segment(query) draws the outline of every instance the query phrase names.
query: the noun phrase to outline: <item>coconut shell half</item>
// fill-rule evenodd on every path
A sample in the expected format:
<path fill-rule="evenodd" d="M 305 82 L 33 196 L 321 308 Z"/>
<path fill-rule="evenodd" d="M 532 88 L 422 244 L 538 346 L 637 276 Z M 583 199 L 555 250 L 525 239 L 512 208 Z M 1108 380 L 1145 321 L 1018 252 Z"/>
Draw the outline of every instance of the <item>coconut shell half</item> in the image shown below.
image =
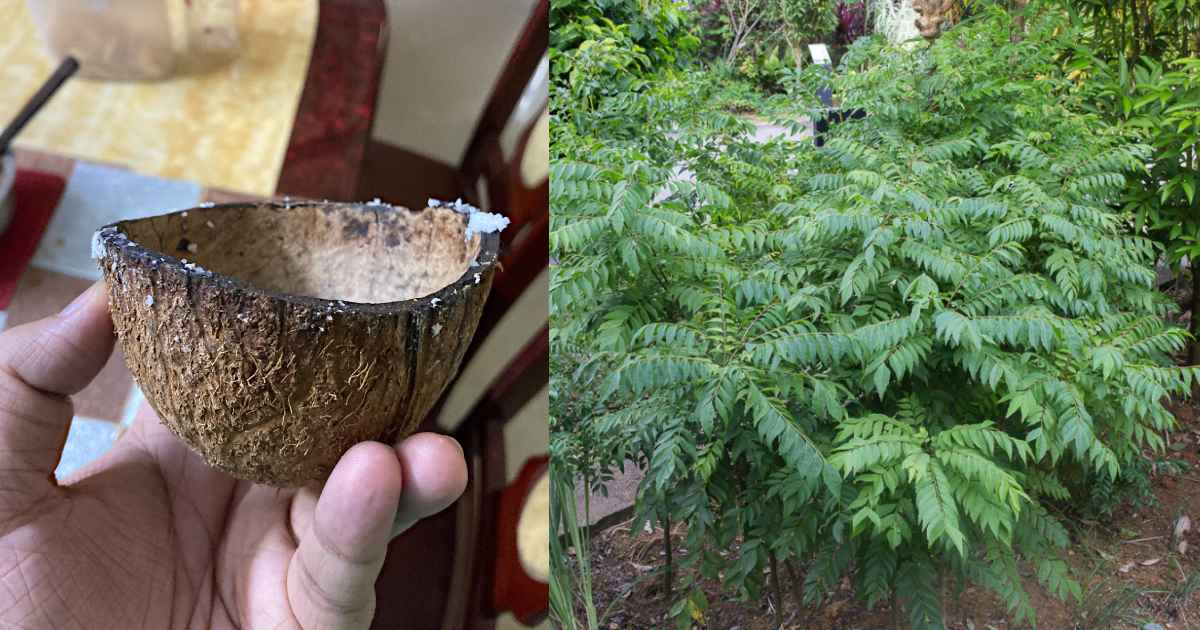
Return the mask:
<path fill-rule="evenodd" d="M 92 249 L 107 282 L 113 321 L 129 367 L 151 406 L 169 428 L 213 466 L 239 478 L 277 486 L 294 486 L 325 478 L 346 449 L 364 440 L 397 441 L 413 431 L 432 407 L 458 369 L 474 333 L 492 282 L 499 244 L 498 233 L 465 235 L 469 215 L 444 206 L 416 211 L 379 204 L 301 203 L 220 204 L 110 225 L 98 231 Z"/>

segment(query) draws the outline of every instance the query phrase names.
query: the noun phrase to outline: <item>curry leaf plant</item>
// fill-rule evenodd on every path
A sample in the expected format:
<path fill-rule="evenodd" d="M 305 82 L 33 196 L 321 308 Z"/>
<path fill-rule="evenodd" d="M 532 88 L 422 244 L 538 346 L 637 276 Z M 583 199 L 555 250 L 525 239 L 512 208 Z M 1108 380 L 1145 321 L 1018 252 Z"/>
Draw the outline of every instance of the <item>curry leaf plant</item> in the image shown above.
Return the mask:
<path fill-rule="evenodd" d="M 1052 507 L 1084 499 L 1091 480 L 1118 478 L 1149 450 L 1159 449 L 1174 419 L 1162 405 L 1169 395 L 1186 393 L 1198 373 L 1170 361 L 1189 336 L 1162 323 L 1170 304 L 1153 290 L 1155 248 L 1116 207 L 1127 177 L 1142 167 L 1148 150 L 1078 105 L 1055 65 L 1066 25 L 1042 18 L 1022 42 L 1010 42 L 1011 18 L 992 7 L 925 47 L 895 48 L 877 38 L 860 40 L 846 55 L 835 86 L 847 106 L 865 108 L 867 117 L 837 126 L 823 149 L 780 141 L 755 145 L 739 126 L 711 113 L 648 124 L 643 135 L 677 159 L 667 164 L 616 144 L 558 161 L 552 172 L 552 348 L 607 371 L 598 410 L 587 421 L 621 438 L 646 472 L 637 505 L 642 518 L 687 522 L 689 562 L 745 598 L 762 597 L 766 567 L 805 562 L 804 598 L 815 603 L 847 577 L 867 603 L 902 606 L 914 628 L 942 628 L 941 597 L 965 580 L 995 591 L 1016 619 L 1034 622 L 1034 611 L 1020 579 L 1023 562 L 1054 595 L 1079 598 L 1080 590 L 1060 556 L 1069 539 Z"/>

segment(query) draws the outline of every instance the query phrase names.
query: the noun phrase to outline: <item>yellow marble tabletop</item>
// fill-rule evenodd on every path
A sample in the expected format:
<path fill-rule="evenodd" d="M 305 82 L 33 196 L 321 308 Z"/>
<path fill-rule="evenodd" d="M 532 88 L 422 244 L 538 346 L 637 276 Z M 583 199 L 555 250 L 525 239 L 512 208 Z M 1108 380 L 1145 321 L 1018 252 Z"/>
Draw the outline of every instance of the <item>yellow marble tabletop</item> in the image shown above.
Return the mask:
<path fill-rule="evenodd" d="M 121 165 L 146 174 L 188 180 L 210 187 L 266 196 L 274 193 L 307 73 L 317 22 L 317 0 L 241 0 L 239 27 L 241 43 L 239 54 L 232 62 L 205 69 L 184 69 L 172 78 L 159 82 L 125 83 L 72 78 L 21 134 L 17 146 L 89 160 Z M 6 0 L 0 3 L 0 125 L 7 123 L 56 65 L 44 50 L 24 1 Z"/>

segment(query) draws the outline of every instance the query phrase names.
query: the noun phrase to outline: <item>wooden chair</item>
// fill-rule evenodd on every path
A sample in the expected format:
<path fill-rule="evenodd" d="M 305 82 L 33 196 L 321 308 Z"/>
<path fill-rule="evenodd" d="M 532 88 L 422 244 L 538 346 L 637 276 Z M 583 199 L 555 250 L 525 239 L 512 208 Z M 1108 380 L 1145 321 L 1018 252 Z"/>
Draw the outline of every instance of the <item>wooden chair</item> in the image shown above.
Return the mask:
<path fill-rule="evenodd" d="M 372 131 L 388 41 L 387 9 L 383 0 L 320 0 L 318 21 L 311 59 L 277 186 L 277 194 L 311 199 L 355 200 L 366 148 Z"/>
<path fill-rule="evenodd" d="M 447 511 L 422 522 L 394 541 L 377 586 L 377 613 L 373 628 L 419 630 L 470 630 L 493 628 L 498 615 L 507 611 L 530 626 L 545 617 L 548 600 L 547 584 L 527 575 L 515 556 L 516 518 L 531 486 L 545 473 L 547 458 L 541 456 L 524 463 L 521 474 L 511 484 L 506 477 L 504 426 L 548 383 L 548 329 L 545 325 L 535 335 L 514 345 L 519 348 L 453 432 L 467 455 L 470 478 L 465 496 Z M 538 119 L 513 120 L 519 105 L 523 111 L 543 111 L 549 105 L 544 83 L 549 27 L 549 0 L 538 0 L 497 80 L 461 164 L 454 167 L 387 145 L 369 145 L 358 196 L 421 207 L 428 197 L 461 198 L 481 207 L 503 210 L 513 223 L 502 234 L 501 265 L 477 332 L 462 365 L 466 367 L 506 313 L 527 290 L 541 290 L 533 281 L 548 268 L 549 177 L 530 185 L 521 174 L 521 165 Z M 423 428 L 433 431 L 444 397 L 428 418 Z M 505 152 L 505 139 L 516 135 L 515 149 Z"/>

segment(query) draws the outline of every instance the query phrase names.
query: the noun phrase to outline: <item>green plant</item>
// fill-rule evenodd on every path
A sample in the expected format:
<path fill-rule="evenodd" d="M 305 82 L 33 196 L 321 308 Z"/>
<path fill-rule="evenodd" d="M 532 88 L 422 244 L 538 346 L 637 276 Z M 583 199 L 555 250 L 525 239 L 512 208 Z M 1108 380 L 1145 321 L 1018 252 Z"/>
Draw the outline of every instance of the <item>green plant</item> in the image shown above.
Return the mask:
<path fill-rule="evenodd" d="M 1189 337 L 1161 320 L 1170 307 L 1153 288 L 1155 249 L 1116 207 L 1128 175 L 1141 169 L 1149 150 L 1084 108 L 1056 67 L 1063 50 L 1062 22 L 1035 20 L 1025 41 L 1011 43 L 1012 21 L 993 6 L 925 48 L 904 51 L 864 37 L 846 54 L 836 90 L 869 116 L 836 127 L 825 152 L 783 142 L 754 144 L 743 126 L 697 104 L 688 116 L 673 117 L 642 132 L 666 159 L 652 160 L 644 140 L 556 163 L 551 173 L 552 253 L 558 261 L 551 283 L 552 349 L 589 356 L 610 366 L 600 411 L 587 419 L 605 433 L 619 434 L 648 471 L 639 493 L 639 519 L 688 523 L 689 563 L 746 599 L 784 591 L 764 570 L 797 560 L 810 563 L 803 591 L 811 602 L 848 576 L 868 604 L 897 599 L 915 627 L 941 627 L 941 593 L 966 579 L 996 592 L 1019 620 L 1035 617 L 1019 578 L 1018 557 L 1034 564 L 1040 582 L 1061 598 L 1082 596 L 1059 554 L 1068 543 L 1066 532 L 1046 508 L 1048 502 L 1082 501 L 1095 478 L 1118 478 L 1149 449 L 1159 449 L 1173 418 L 1161 403 L 1170 394 L 1187 392 L 1197 372 L 1173 367 L 1169 358 Z M 739 538 L 741 553 L 731 565 L 718 553 Z"/>
<path fill-rule="evenodd" d="M 1200 7 L 1192 0 L 1057 0 L 1057 3 L 1066 7 L 1079 28 L 1077 32 L 1085 43 L 1104 52 L 1107 60 L 1127 55 L 1136 61 L 1144 57 L 1166 62 L 1200 54 Z"/>
<path fill-rule="evenodd" d="M 1193 572 L 1178 583 L 1167 595 L 1165 604 L 1172 605 L 1179 607 L 1186 606 L 1197 591 L 1200 591 L 1200 573 Z M 1172 558 L 1172 561 L 1181 575 L 1183 575 L 1183 570 L 1177 558 Z"/>
<path fill-rule="evenodd" d="M 1153 147 L 1152 156 L 1127 186 L 1123 201 L 1141 225 L 1146 226 L 1165 247 L 1168 263 L 1175 267 L 1184 257 L 1193 261 L 1200 257 L 1200 105 L 1200 58 L 1181 59 L 1168 66 L 1146 56 L 1131 66 L 1122 55 L 1110 63 L 1089 49 L 1081 46 L 1075 50 L 1075 59 L 1066 67 L 1080 78 L 1081 90 L 1094 110 L 1128 128 L 1143 142 Z M 1200 274 L 1193 273 L 1192 314 L 1200 313 Z M 1189 358 L 1191 364 L 1200 364 L 1200 347 L 1192 345 Z M 1193 316 L 1191 322 L 1193 338 L 1200 333 L 1200 317 Z"/>
<path fill-rule="evenodd" d="M 565 0 L 551 4 L 550 74 L 552 159 L 592 153 L 602 142 L 610 142 L 616 138 L 637 142 L 647 117 L 667 115 L 669 99 L 658 99 L 664 90 L 649 90 L 651 79 L 666 80 L 671 71 L 686 67 L 700 41 L 691 33 L 689 15 L 674 0 L 640 0 L 633 2 L 618 0 Z"/>
<path fill-rule="evenodd" d="M 556 0 L 551 3 L 550 20 L 550 49 L 551 57 L 573 50 L 594 37 L 593 27 L 607 29 L 623 27 L 633 44 L 647 55 L 648 65 L 658 68 L 684 65 L 699 46 L 699 39 L 691 33 L 691 14 L 679 3 L 673 0 Z"/>
<path fill-rule="evenodd" d="M 883 36 L 893 43 L 898 43 L 919 38 L 920 34 L 915 25 L 918 16 L 910 3 L 901 3 L 894 0 L 868 0 L 868 14 L 874 32 Z"/>
<path fill-rule="evenodd" d="M 579 519 L 575 499 L 573 476 L 559 467 L 556 459 L 551 462 L 551 481 L 550 548 L 551 570 L 549 589 L 550 616 L 556 626 L 565 630 L 599 630 L 602 618 L 593 599 L 589 543 L 586 532 Z M 568 553 L 569 549 L 574 551 L 573 556 Z"/>
<path fill-rule="evenodd" d="M 839 23 L 837 3 L 831 0 L 776 0 L 770 5 L 769 12 L 778 26 L 779 35 L 791 54 L 795 66 L 802 66 L 805 54 L 804 46 L 810 43 L 830 41 Z"/>
<path fill-rule="evenodd" d="M 1111 578 L 1098 578 L 1083 596 L 1079 608 L 1075 627 L 1081 630 L 1106 630 L 1137 627 L 1145 620 L 1145 616 L 1139 608 L 1138 601 L 1147 595 L 1145 589 Z"/>
<path fill-rule="evenodd" d="M 640 90 L 645 81 L 642 77 L 650 67 L 650 59 L 629 35 L 629 26 L 605 22 L 601 24 L 589 24 L 581 29 L 590 36 L 571 50 L 558 53 L 553 60 L 553 75 L 566 91 L 565 97 L 577 107 L 586 110 L 595 109 L 600 98 L 615 96 Z"/>
<path fill-rule="evenodd" d="M 1200 7 L 1191 0 L 1125 0 L 1116 3 L 1099 0 L 1058 0 L 1068 10 L 1081 38 L 1067 65 L 1095 110 L 1136 132 L 1141 140 L 1155 149 L 1146 169 L 1130 182 L 1124 198 L 1128 208 L 1165 248 L 1168 263 L 1174 266 L 1185 257 L 1193 261 L 1200 252 L 1200 225 L 1195 218 L 1200 205 L 1196 192 L 1200 185 L 1200 78 Z M 1200 312 L 1200 274 L 1192 273 L 1192 314 Z M 1200 364 L 1200 346 L 1193 344 L 1189 351 L 1189 363 Z M 1192 316 L 1192 336 L 1200 332 L 1200 318 Z"/>
<path fill-rule="evenodd" d="M 1079 511 L 1087 516 L 1111 517 L 1115 509 L 1121 506 L 1128 506 L 1137 510 L 1156 506 L 1160 503 L 1154 492 L 1153 475 L 1180 475 L 1188 469 L 1187 461 L 1162 457 L 1142 457 L 1134 460 L 1122 469 L 1122 473 L 1117 479 L 1104 476 L 1094 476 L 1089 483 L 1089 491 L 1085 502 L 1079 506 Z"/>
<path fill-rule="evenodd" d="M 750 82 L 757 92 L 775 93 L 781 90 L 781 84 L 791 66 L 779 56 L 775 50 L 771 49 L 762 54 L 744 57 L 738 67 L 740 76 Z"/>
<path fill-rule="evenodd" d="M 759 111 L 764 106 L 764 100 L 758 86 L 746 80 L 736 72 L 721 65 L 717 66 L 709 71 L 719 76 L 719 87 L 714 93 L 710 102 L 717 108 L 733 113 L 753 113 Z"/>

